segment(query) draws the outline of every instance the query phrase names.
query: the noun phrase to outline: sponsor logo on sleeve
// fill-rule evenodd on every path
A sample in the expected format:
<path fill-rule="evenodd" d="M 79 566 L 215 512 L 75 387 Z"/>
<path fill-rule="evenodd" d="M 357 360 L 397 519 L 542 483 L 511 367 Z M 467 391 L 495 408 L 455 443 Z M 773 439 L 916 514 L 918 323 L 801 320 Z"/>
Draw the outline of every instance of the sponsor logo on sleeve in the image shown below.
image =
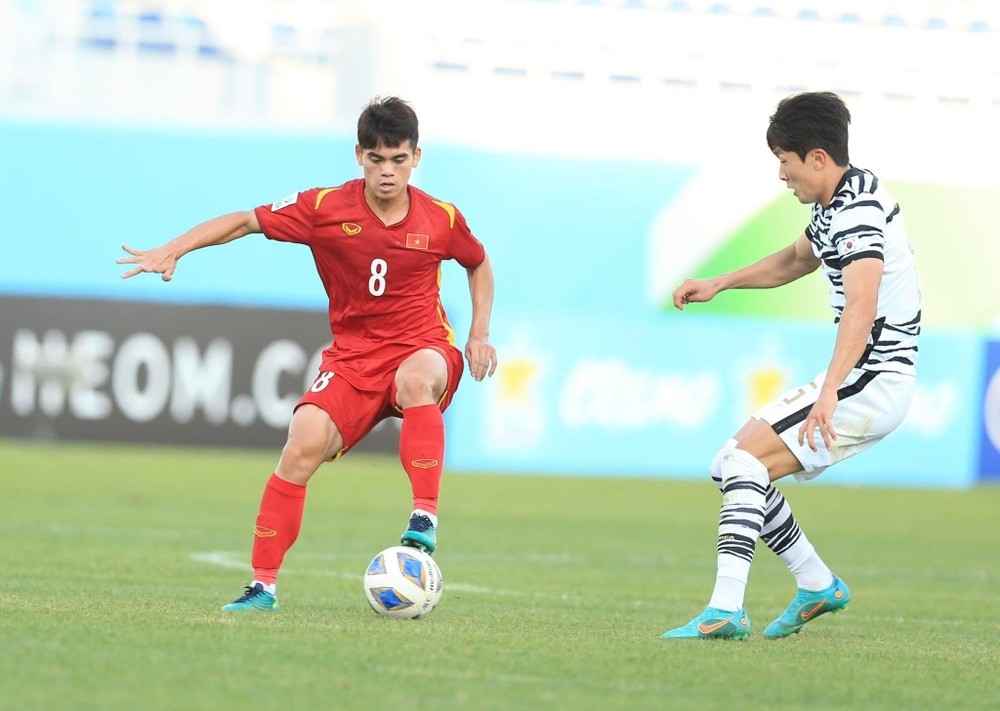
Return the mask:
<path fill-rule="evenodd" d="M 299 193 L 294 193 L 272 204 L 271 209 L 272 213 L 278 211 L 288 206 L 297 203 Z"/>

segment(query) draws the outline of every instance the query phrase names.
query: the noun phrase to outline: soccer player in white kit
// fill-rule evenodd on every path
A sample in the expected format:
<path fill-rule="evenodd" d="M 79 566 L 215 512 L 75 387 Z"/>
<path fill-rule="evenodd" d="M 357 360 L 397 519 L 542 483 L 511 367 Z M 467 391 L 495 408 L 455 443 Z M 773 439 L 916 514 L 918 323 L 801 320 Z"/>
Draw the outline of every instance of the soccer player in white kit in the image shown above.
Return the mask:
<path fill-rule="evenodd" d="M 709 279 L 688 279 L 673 292 L 673 303 L 681 311 L 689 303 L 706 302 L 728 288 L 774 288 L 801 278 L 822 266 L 838 328 L 830 364 L 810 382 L 787 393 L 760 409 L 717 453 L 711 464 L 712 478 L 724 495 L 719 517 L 716 585 L 705 610 L 685 625 L 665 632 L 663 638 L 747 638 L 752 626 L 744 608 L 745 589 L 758 537 L 784 561 L 794 576 L 799 590 L 785 612 L 764 629 L 765 638 L 780 638 L 799 632 L 806 623 L 825 613 L 845 610 L 851 598 L 847 585 L 829 569 L 799 527 L 785 498 L 772 483 L 790 474 L 810 480 L 835 463 L 869 448 L 895 429 L 905 417 L 914 392 L 920 317 L 920 286 L 913 253 L 898 204 L 872 172 L 850 165 L 848 150 L 849 111 L 839 95 L 827 92 L 790 95 L 779 103 L 766 131 L 768 146 L 780 162 L 779 177 L 803 204 L 813 203 L 811 222 L 793 244 L 741 269 Z"/>

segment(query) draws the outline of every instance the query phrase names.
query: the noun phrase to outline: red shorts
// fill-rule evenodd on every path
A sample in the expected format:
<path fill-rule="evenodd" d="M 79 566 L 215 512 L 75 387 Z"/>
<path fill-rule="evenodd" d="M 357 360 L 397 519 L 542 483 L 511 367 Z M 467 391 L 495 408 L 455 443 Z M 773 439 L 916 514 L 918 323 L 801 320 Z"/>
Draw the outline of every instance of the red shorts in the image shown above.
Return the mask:
<path fill-rule="evenodd" d="M 464 368 L 462 352 L 449 344 L 399 347 L 379 358 L 342 360 L 326 351 L 317 377 L 295 407 L 308 403 L 320 407 L 328 414 L 342 435 L 345 448 L 336 456 L 340 456 L 360 442 L 379 422 L 390 416 L 401 417 L 403 412 L 396 404 L 397 395 L 395 377 L 398 368 L 407 357 L 421 350 L 429 348 L 441 354 L 446 361 L 448 372 L 447 386 L 438 404 L 443 413 L 448 407 L 461 379 Z"/>

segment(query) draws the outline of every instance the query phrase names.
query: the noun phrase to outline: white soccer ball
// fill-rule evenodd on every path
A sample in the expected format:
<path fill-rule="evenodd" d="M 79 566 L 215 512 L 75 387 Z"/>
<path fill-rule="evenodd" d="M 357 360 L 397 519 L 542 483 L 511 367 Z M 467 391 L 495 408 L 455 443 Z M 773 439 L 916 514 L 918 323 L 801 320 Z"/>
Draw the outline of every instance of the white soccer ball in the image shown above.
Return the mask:
<path fill-rule="evenodd" d="M 364 588 L 366 597 L 373 610 L 383 616 L 401 618 L 416 618 L 430 613 L 438 604 L 442 595 L 443 582 L 440 568 L 431 556 L 415 548 L 400 546 L 394 546 L 380 552 L 373 558 L 364 575 Z"/>

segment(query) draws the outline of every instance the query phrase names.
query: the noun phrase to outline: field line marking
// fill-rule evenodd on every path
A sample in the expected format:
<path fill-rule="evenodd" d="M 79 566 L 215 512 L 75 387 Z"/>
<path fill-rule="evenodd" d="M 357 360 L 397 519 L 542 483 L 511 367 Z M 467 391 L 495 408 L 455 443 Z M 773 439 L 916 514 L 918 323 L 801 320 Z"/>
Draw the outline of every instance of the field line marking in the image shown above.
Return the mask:
<path fill-rule="evenodd" d="M 584 602 L 586 598 L 566 594 L 558 595 L 543 593 L 529 593 L 521 591 L 503 590 L 468 584 L 452 582 L 445 577 L 445 589 L 449 591 L 542 599 Z M 251 572 L 253 567 L 242 560 L 243 554 L 228 551 L 193 552 L 190 556 L 192 560 L 220 567 Z M 283 568 L 281 573 L 317 577 L 330 577 L 346 580 L 360 580 L 362 574 L 331 570 L 307 570 L 292 568 Z"/>

